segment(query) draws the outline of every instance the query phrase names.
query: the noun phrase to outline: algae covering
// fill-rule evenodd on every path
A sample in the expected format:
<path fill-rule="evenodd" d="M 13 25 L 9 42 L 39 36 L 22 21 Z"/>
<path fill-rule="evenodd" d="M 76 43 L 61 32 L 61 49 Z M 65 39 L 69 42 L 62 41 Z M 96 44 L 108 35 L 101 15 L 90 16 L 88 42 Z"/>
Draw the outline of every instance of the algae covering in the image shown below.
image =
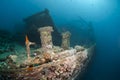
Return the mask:
<path fill-rule="evenodd" d="M 36 45 L 35 42 L 31 42 L 27 36 L 24 38 L 26 39 L 25 44 L 26 45 L 23 49 L 22 47 L 18 48 L 21 50 L 16 50 L 16 51 L 16 54 L 11 54 L 6 57 L 3 58 L 3 61 L 1 57 L 0 64 L 0 78 L 3 80 L 74 80 L 77 76 L 78 74 L 82 73 L 86 66 L 92 54 L 92 50 L 94 49 L 92 46 L 88 48 L 82 47 L 84 46 L 77 45 L 74 47 L 70 47 L 70 32 L 66 32 L 62 33 L 63 38 L 62 40 L 61 47 L 59 46 L 55 46 L 52 42 L 52 38 L 51 33 L 53 32 L 53 28 L 50 26 L 44 26 L 46 27 L 39 28 L 38 31 L 39 31 L 41 36 L 40 36 L 42 47 L 40 47 L 36 49 L 30 48 L 31 45 Z M 19 52 L 17 52 L 17 51 L 21 51 Z"/>

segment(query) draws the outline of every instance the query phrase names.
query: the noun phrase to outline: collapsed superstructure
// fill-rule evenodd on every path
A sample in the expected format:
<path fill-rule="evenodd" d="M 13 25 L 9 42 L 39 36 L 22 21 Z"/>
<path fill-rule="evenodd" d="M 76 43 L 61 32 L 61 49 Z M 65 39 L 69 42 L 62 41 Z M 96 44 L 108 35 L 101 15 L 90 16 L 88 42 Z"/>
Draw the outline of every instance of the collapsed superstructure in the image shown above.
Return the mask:
<path fill-rule="evenodd" d="M 70 32 L 66 32 L 62 34 L 62 40 L 61 47 L 59 46 L 55 46 L 53 43 L 51 34 L 54 30 L 53 29 L 51 26 L 46 26 L 44 27 L 38 29 L 38 30 L 41 36 L 40 36 L 42 47 L 34 50 L 30 50 L 30 45 L 34 45 L 36 43 L 29 41 L 29 40 L 27 36 L 26 37 L 26 54 L 23 54 L 25 55 L 21 57 L 16 55 L 10 55 L 10 56 L 6 58 L 5 62 L 0 62 L 0 72 L 1 78 L 5 78 L 7 80 L 7 79 L 12 80 L 74 80 L 76 76 L 80 73 L 82 73 L 82 69 L 83 71 L 90 58 L 94 48 L 93 47 L 87 48 L 85 48 L 81 46 L 77 45 L 74 48 L 70 47 Z M 27 58 L 26 56 L 27 53 Z"/>

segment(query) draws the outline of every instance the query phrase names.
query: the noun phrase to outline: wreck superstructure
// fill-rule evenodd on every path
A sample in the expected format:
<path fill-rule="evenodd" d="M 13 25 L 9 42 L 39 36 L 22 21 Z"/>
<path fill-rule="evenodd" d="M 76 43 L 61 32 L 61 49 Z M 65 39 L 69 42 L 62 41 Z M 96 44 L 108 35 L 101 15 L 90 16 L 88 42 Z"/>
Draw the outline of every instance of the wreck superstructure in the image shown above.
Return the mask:
<path fill-rule="evenodd" d="M 44 51 L 48 49 L 51 49 L 53 46 L 52 38 L 51 33 L 53 32 L 53 28 L 49 26 L 47 27 L 39 28 L 38 31 L 40 32 L 40 36 L 42 47 L 44 50 Z"/>
<path fill-rule="evenodd" d="M 70 45 L 70 39 L 71 33 L 67 31 L 67 32 L 62 33 L 62 42 L 61 47 L 65 49 L 69 49 Z"/>
<path fill-rule="evenodd" d="M 37 43 L 41 44 L 40 41 L 39 36 L 41 35 L 38 33 L 38 29 L 46 26 L 51 26 L 54 30 L 54 32 L 52 34 L 53 39 L 53 43 L 60 46 L 61 42 L 61 37 L 62 39 L 61 35 L 57 29 L 53 21 L 52 17 L 51 17 L 48 9 L 45 9 L 44 11 L 34 14 L 33 15 L 28 17 L 24 19 L 24 21 L 26 25 L 26 33 L 29 37 L 29 39 L 36 42 Z M 33 37 L 34 35 L 34 39 Z M 60 40 L 57 40 L 58 39 Z"/>

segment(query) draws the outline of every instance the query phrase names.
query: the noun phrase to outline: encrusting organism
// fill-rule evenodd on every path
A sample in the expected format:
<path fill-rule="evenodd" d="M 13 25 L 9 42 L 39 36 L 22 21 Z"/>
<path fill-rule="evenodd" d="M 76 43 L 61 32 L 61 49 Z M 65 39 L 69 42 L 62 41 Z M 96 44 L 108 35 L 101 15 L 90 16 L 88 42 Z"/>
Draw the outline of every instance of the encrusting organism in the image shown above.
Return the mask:
<path fill-rule="evenodd" d="M 67 32 L 62 33 L 62 42 L 61 47 L 66 50 L 67 49 L 69 49 L 70 45 L 70 38 L 71 34 L 68 30 Z"/>
<path fill-rule="evenodd" d="M 30 47 L 31 45 L 35 45 L 35 43 L 34 42 L 30 42 L 27 35 L 26 35 L 25 39 L 25 43 L 27 52 L 27 56 L 29 60 L 30 58 Z"/>
<path fill-rule="evenodd" d="M 53 47 L 52 38 L 51 33 L 53 32 L 53 28 L 50 26 L 46 26 L 48 27 L 39 28 L 38 30 L 40 33 L 40 37 L 43 51 L 48 51 L 52 49 Z"/>

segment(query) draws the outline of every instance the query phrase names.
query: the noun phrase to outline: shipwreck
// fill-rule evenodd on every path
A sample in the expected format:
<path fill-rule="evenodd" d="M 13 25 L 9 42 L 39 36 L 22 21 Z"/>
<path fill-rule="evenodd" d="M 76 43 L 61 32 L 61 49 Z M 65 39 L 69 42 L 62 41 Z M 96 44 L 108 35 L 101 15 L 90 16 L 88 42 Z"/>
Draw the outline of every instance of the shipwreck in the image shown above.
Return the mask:
<path fill-rule="evenodd" d="M 76 46 L 72 48 L 69 44 L 70 44 L 70 32 L 64 32 L 63 34 L 61 47 L 59 46 L 54 46 L 52 42 L 52 38 L 51 33 L 53 32 L 53 28 L 50 26 L 46 26 L 48 27 L 39 28 L 38 30 L 41 36 L 40 36 L 42 47 L 36 50 L 35 51 L 34 49 L 32 54 L 37 54 L 33 56 L 31 56 L 30 47 L 30 45 L 35 45 L 35 43 L 30 41 L 29 40 L 27 36 L 26 37 L 26 51 L 27 57 L 25 58 L 20 58 L 19 56 L 15 55 L 11 55 L 7 58 L 5 62 L 2 62 L 3 65 L 0 65 L 0 75 L 7 78 L 9 80 L 71 80 L 75 79 L 78 74 L 84 69 L 90 58 L 92 54 L 92 51 L 94 46 L 92 46 L 89 48 L 85 48 L 81 46 L 77 45 Z M 19 61 L 20 60 L 22 61 Z"/>
<path fill-rule="evenodd" d="M 26 27 L 26 35 L 24 35 L 25 43 L 24 41 L 25 45 L 23 48 L 26 50 L 20 50 L 20 52 L 15 51 L 11 52 L 14 53 L 16 52 L 18 54 L 11 54 L 4 58 L 4 61 L 3 59 L 1 60 L 0 58 L 0 79 L 3 80 L 75 80 L 77 76 L 83 72 L 91 58 L 93 54 L 95 48 L 95 44 L 92 45 L 88 47 L 85 47 L 80 45 L 76 45 L 72 47 L 70 45 L 70 37 L 72 36 L 70 32 L 68 31 L 64 32 L 61 34 L 59 33 L 53 24 L 54 24 L 51 20 L 50 16 L 48 16 L 49 14 L 49 12 L 46 8 L 46 10 L 42 12 L 29 17 L 26 19 L 25 20 L 26 24 L 30 27 Z M 39 45 L 39 47 L 35 48 L 31 48 L 31 45 Z M 43 22 L 41 21 L 46 22 L 43 20 L 47 20 L 46 23 L 41 24 L 37 21 Z M 39 17 L 36 16 L 40 16 L 41 19 L 39 19 Z"/>

